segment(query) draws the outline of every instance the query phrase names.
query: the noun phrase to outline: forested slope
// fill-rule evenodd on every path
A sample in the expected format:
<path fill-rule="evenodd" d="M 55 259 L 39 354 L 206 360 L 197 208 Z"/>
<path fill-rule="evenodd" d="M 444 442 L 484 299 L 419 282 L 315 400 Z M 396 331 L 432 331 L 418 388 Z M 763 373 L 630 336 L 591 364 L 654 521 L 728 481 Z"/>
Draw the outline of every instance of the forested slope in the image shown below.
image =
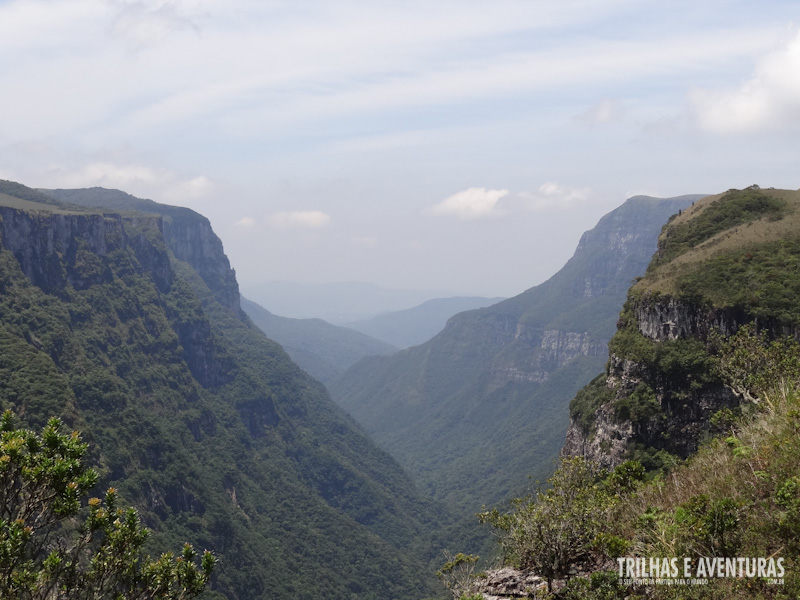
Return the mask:
<path fill-rule="evenodd" d="M 207 220 L 192 211 L 159 205 L 107 190 L 71 191 L 68 205 L 12 182 L 0 182 L 0 406 L 13 409 L 24 425 L 41 426 L 51 415 L 82 431 L 102 477 L 101 485 L 118 487 L 122 501 L 135 505 L 153 532 L 152 548 L 173 548 L 186 541 L 215 551 L 220 558 L 213 589 L 228 598 L 420 598 L 436 588 L 426 562 L 437 551 L 431 536 L 444 517 L 432 503 L 420 498 L 408 477 L 328 397 L 322 385 L 297 368 L 277 344 L 267 339 L 240 311 L 235 277 Z M 121 199 L 109 209 L 102 208 L 108 195 Z"/>

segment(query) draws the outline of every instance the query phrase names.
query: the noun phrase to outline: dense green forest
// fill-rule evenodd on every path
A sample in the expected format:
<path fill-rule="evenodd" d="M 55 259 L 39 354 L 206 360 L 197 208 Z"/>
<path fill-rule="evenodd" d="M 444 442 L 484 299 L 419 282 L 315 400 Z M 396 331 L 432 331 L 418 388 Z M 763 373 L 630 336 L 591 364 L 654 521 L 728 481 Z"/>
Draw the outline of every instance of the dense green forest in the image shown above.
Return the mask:
<path fill-rule="evenodd" d="M 442 550 L 482 545 L 460 521 L 476 504 L 496 504 L 479 515 L 500 539 L 499 556 L 507 564 L 544 578 L 531 598 L 792 598 L 800 593 L 800 193 L 754 187 L 700 199 L 630 201 L 584 236 L 577 253 L 563 271 L 538 288 L 492 307 L 457 316 L 439 337 L 390 358 L 371 358 L 355 368 L 375 403 L 359 405 L 370 429 L 369 418 L 399 428 L 408 456 L 419 450 L 414 440 L 421 435 L 443 444 L 411 467 L 423 490 L 241 310 L 237 282 L 207 218 L 113 190 L 36 190 L 0 181 L 0 410 L 10 411 L 3 421 L 3 451 L 10 462 L 23 438 L 32 457 L 43 438 L 78 454 L 96 474 L 62 487 L 56 509 L 114 540 L 116 528 L 124 525 L 139 549 L 155 556 L 189 545 L 218 557 L 205 598 L 426 598 L 443 594 L 435 569 L 456 598 L 485 592 L 490 575 L 477 573 L 475 558 Z M 619 557 L 782 557 L 780 586 L 765 576 L 714 579 L 708 586 L 629 586 L 614 571 Z M 133 571 L 113 584 L 122 588 L 154 584 L 146 578 L 159 569 L 176 577 L 199 578 L 193 549 Z M 553 424 L 571 417 L 562 463 L 546 485 L 508 505 L 497 504 L 523 488 L 530 472 L 544 479 L 551 471 L 563 430 Z M 672 209 L 682 207 L 663 229 L 649 269 L 627 290 L 633 275 L 643 273 L 653 247 L 645 238 Z M 3 520 L 3 543 L 19 544 L 29 533 Z M 605 358 L 604 328 L 618 329 L 608 345 L 606 373 L 594 378 Z M 63 585 L 85 586 L 102 576 L 91 570 Z M 500 428 L 485 441 L 472 434 L 492 423 Z M 8 591 L 23 580 L 1 579 Z M 458 457 L 446 465 L 436 464 L 440 456 Z M 356 389 L 355 378 L 336 392 Z"/>
<path fill-rule="evenodd" d="M 235 278 L 206 219 L 192 211 L 159 205 L 110 190 L 69 191 L 61 202 L 12 182 L 3 182 L 0 193 L 0 408 L 14 410 L 21 426 L 39 429 L 54 415 L 84 435 L 91 464 L 99 473 L 98 489 L 117 488 L 121 503 L 133 505 L 151 533 L 147 548 L 151 553 L 180 548 L 184 542 L 213 550 L 219 560 L 207 597 L 248 598 L 417 598 L 437 592 L 429 562 L 439 553 L 435 531 L 449 520 L 441 509 L 418 494 L 412 482 L 388 455 L 378 449 L 351 419 L 329 399 L 322 385 L 301 371 L 274 342 L 267 339 L 239 310 Z"/>

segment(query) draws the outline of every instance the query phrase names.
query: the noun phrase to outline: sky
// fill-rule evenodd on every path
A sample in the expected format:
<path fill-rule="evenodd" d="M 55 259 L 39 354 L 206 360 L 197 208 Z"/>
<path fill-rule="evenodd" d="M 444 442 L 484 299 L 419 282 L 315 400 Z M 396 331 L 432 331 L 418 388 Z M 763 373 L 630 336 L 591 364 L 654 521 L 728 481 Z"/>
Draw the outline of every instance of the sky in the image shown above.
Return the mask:
<path fill-rule="evenodd" d="M 0 177 L 40 188 L 107 187 L 196 210 L 210 218 L 243 287 L 279 280 L 313 283 L 357 281 L 404 289 L 428 289 L 463 295 L 512 296 L 548 278 L 571 256 L 582 233 L 631 195 L 662 196 L 717 192 L 749 186 L 800 188 L 800 2 L 791 1 L 664 0 L 173 0 L 0 0 Z"/>

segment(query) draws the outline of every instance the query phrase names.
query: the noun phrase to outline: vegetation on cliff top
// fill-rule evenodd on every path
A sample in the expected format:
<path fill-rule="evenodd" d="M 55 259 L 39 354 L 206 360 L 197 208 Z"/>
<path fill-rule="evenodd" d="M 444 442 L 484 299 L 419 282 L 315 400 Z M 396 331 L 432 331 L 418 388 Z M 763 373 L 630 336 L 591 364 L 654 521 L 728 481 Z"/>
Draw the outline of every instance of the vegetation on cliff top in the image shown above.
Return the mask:
<path fill-rule="evenodd" d="M 573 422 L 591 441 L 597 415 L 611 416 L 634 431 L 627 443 L 627 458 L 640 460 L 650 471 L 650 480 L 619 506 L 625 509 L 608 516 L 595 540 L 595 570 L 615 567 L 613 553 L 598 542 L 610 539 L 630 557 L 783 557 L 786 574 L 782 585 L 770 585 L 763 576 L 714 580 L 703 588 L 662 586 L 621 590 L 615 574 L 572 581 L 559 592 L 559 597 L 608 598 L 624 595 L 652 598 L 795 598 L 800 592 L 800 488 L 796 466 L 800 460 L 800 350 L 795 339 L 800 318 L 800 192 L 753 188 L 703 199 L 664 226 L 657 253 L 644 277 L 632 287 L 620 316 L 618 330 L 609 345 L 611 357 L 606 373 L 581 391 L 570 405 Z M 700 449 L 683 463 L 663 453 L 663 448 L 678 453 Z M 730 335 L 727 340 L 713 327 L 716 322 Z M 725 396 L 742 400 L 729 406 Z"/>
<path fill-rule="evenodd" d="M 799 317 L 788 305 L 800 286 L 798 259 L 800 252 L 800 191 L 752 188 L 742 190 L 730 190 L 723 194 L 704 198 L 665 225 L 659 240 L 659 247 L 644 277 L 631 290 L 630 299 L 664 295 L 682 298 L 717 308 L 737 308 L 759 317 L 779 317 L 795 321 Z"/>
<path fill-rule="evenodd" d="M 752 320 L 776 335 L 798 329 L 800 315 L 800 192 L 752 187 L 702 199 L 664 225 L 657 251 L 645 275 L 631 288 L 609 347 L 612 360 L 607 371 L 608 391 L 602 391 L 600 382 L 578 394 L 571 404 L 571 418 L 590 437 L 598 408 L 604 404 L 614 404 L 616 417 L 635 425 L 628 456 L 644 460 L 649 468 L 665 466 L 674 460 L 661 452 L 685 457 L 714 426 L 699 407 L 708 399 L 717 405 L 727 402 L 711 366 L 716 351 L 709 337 L 713 329 L 714 310 L 732 330 Z M 655 319 L 648 327 L 676 328 L 664 339 L 655 340 L 641 333 L 639 319 Z M 622 376 L 636 379 L 631 384 L 619 380 Z M 685 432 L 676 430 L 677 425 L 690 426 Z M 691 321 L 672 323 L 671 318 Z M 681 306 L 680 318 L 673 310 Z M 669 317 L 659 315 L 669 310 Z"/>
<path fill-rule="evenodd" d="M 658 250 L 648 268 L 648 273 L 693 249 L 720 233 L 742 224 L 749 224 L 759 219 L 779 220 L 787 214 L 788 207 L 785 199 L 755 187 L 742 190 L 731 190 L 713 199 L 700 202 L 696 210 L 687 210 L 687 217 L 675 219 L 666 225 L 659 241 Z"/>

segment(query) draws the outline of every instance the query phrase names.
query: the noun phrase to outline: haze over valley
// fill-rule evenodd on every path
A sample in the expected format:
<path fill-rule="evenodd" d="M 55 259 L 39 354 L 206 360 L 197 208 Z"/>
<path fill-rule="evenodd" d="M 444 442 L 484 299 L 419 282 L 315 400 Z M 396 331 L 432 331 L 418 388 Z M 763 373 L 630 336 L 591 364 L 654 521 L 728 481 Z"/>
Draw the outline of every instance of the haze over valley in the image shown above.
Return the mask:
<path fill-rule="evenodd" d="M 797 1 L 579 0 L 409 1 L 0 0 L 1 97 L 0 142 L 0 599 L 331 600 L 628 600 L 781 600 L 800 596 L 800 12 Z"/>

